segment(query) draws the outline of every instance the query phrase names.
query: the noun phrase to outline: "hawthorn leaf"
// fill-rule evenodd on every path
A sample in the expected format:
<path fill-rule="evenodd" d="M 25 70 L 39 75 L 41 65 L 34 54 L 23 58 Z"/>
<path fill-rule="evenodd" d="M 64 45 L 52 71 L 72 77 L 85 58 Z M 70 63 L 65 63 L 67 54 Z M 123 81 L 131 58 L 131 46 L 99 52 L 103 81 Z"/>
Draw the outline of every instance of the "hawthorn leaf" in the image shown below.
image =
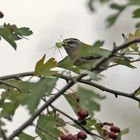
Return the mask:
<path fill-rule="evenodd" d="M 80 73 L 80 69 L 78 67 L 74 66 L 69 57 L 70 56 L 66 56 L 66 57 L 62 59 L 62 60 L 57 63 L 57 67 L 58 67 L 72 71 L 75 73 L 79 73 L 78 74 Z"/>
<path fill-rule="evenodd" d="M 132 5 L 136 5 L 136 6 L 140 5 L 140 1 L 138 0 L 129 0 L 129 3 Z"/>
<path fill-rule="evenodd" d="M 140 29 L 137 29 L 135 32 L 135 37 L 138 38 L 140 37 Z"/>
<path fill-rule="evenodd" d="M 126 66 L 132 68 L 136 68 L 136 67 L 132 65 L 130 60 L 126 58 L 124 58 L 120 59 L 122 58 L 118 59 L 115 61 L 117 64 Z"/>
<path fill-rule="evenodd" d="M 100 58 L 102 56 L 108 56 L 111 52 L 112 51 L 101 48 L 103 46 L 104 42 L 104 41 L 97 40 L 92 46 L 90 45 L 84 44 L 80 46 L 77 52 L 78 59 L 79 58 L 83 57 L 81 58 L 94 57 L 99 57 Z"/>
<path fill-rule="evenodd" d="M 138 47 L 136 43 L 135 43 L 131 45 L 130 44 L 130 48 L 134 50 L 134 51 L 138 51 Z M 128 40 L 130 41 L 136 38 L 136 36 L 130 33 L 128 36 Z M 137 32 L 136 34 L 138 34 Z"/>
<path fill-rule="evenodd" d="M 62 127 L 65 126 L 65 122 L 61 119 L 63 118 L 60 118 L 58 114 L 56 114 L 53 112 L 49 112 L 49 113 L 45 115 L 45 114 L 40 115 L 37 121 L 36 133 L 40 136 L 41 140 L 58 140 L 60 136 L 61 132 L 58 128 L 58 126 Z M 61 125 L 60 123 L 61 121 Z M 62 123 L 63 121 L 63 125 Z"/>
<path fill-rule="evenodd" d="M 23 38 L 24 36 L 28 36 L 32 34 L 32 32 L 29 28 L 25 27 L 18 28 L 15 24 L 12 25 L 8 23 L 9 24 L 4 23 L 4 25 L 0 27 L 0 36 L 4 39 L 16 50 L 17 45 L 15 41 L 16 41 Z"/>
<path fill-rule="evenodd" d="M 32 83 L 34 82 L 30 83 L 32 82 L 22 82 L 21 87 L 26 93 L 26 95 L 22 100 L 22 104 L 27 106 L 27 107 L 32 115 L 32 112 L 33 114 L 35 110 L 36 110 L 39 103 L 43 96 L 49 96 L 56 84 L 57 80 L 57 78 L 48 77 L 46 78 L 41 78 L 38 82 Z"/>
<path fill-rule="evenodd" d="M 75 95 L 76 94 L 64 94 L 64 96 L 74 111 L 76 114 L 79 108 L 79 106 L 76 100 Z"/>
<path fill-rule="evenodd" d="M 137 24 L 136 22 L 136 26 L 135 24 L 136 28 L 140 28 L 140 22 L 138 22 Z"/>
<path fill-rule="evenodd" d="M 140 87 L 132 94 L 135 96 L 140 96 Z"/>
<path fill-rule="evenodd" d="M 107 27 L 110 27 L 115 24 L 116 21 L 119 15 L 119 13 L 114 14 L 110 15 L 109 15 L 106 20 L 107 22 Z"/>
<path fill-rule="evenodd" d="M 104 130 L 102 126 L 103 126 L 102 123 L 97 123 L 96 122 L 95 127 L 98 133 L 102 136 L 103 136 L 104 132 Z"/>
<path fill-rule="evenodd" d="M 125 135 L 129 133 L 129 128 L 128 128 L 121 130 L 121 131 L 117 136 L 116 140 L 121 140 L 121 138 L 124 134 Z"/>
<path fill-rule="evenodd" d="M 55 68 L 56 68 L 57 64 L 56 60 L 54 59 L 56 58 L 50 58 L 46 63 L 45 60 L 46 55 L 44 55 L 37 63 L 35 67 L 35 71 L 34 74 L 36 75 L 45 76 L 49 76 L 53 75 L 57 73 L 58 72 L 50 69 Z"/>
<path fill-rule="evenodd" d="M 140 18 L 140 8 L 138 8 L 134 11 L 133 12 L 133 18 Z"/>
<path fill-rule="evenodd" d="M 93 115 L 95 111 L 100 111 L 100 105 L 97 101 L 97 100 L 101 100 L 105 98 L 105 96 L 101 96 L 97 93 L 92 90 L 84 89 L 86 88 L 79 87 L 77 92 L 77 96 L 81 97 L 80 98 L 80 106 L 83 108 L 87 109 L 89 113 L 89 114 Z"/>
<path fill-rule="evenodd" d="M 26 133 L 22 132 L 23 133 L 20 133 L 18 137 L 19 139 L 20 140 L 35 140 L 36 138 Z"/>
<path fill-rule="evenodd" d="M 5 27 L 4 28 L 0 28 L 0 36 L 4 39 L 16 50 L 17 45 L 16 45 L 14 37 L 9 28 Z"/>
<path fill-rule="evenodd" d="M 103 46 L 104 45 L 104 41 L 98 40 L 92 45 L 94 48 L 99 48 Z"/>
<path fill-rule="evenodd" d="M 22 36 L 29 36 L 33 34 L 33 32 L 29 29 L 31 28 L 25 27 L 20 27 L 22 28 L 17 28 L 15 31 L 16 34 Z"/>
<path fill-rule="evenodd" d="M 92 131 L 93 130 L 95 129 L 95 125 L 97 122 L 97 120 L 93 118 L 88 118 L 90 119 L 86 119 L 86 123 L 85 127 L 89 129 L 88 130 Z"/>
<path fill-rule="evenodd" d="M 19 93 L 19 91 L 15 90 L 13 90 L 9 89 L 9 90 L 2 92 L 0 102 L 1 106 L 0 107 L 2 109 L 1 112 L 1 117 L 4 117 L 8 119 L 8 118 L 13 116 L 14 115 L 16 110 L 19 106 L 21 103 L 21 101 L 24 96 L 24 95 L 23 93 Z"/>
<path fill-rule="evenodd" d="M 110 6 L 110 8 L 120 11 L 125 10 L 123 9 L 127 6 L 125 5 L 120 5 L 116 3 L 112 3 Z"/>

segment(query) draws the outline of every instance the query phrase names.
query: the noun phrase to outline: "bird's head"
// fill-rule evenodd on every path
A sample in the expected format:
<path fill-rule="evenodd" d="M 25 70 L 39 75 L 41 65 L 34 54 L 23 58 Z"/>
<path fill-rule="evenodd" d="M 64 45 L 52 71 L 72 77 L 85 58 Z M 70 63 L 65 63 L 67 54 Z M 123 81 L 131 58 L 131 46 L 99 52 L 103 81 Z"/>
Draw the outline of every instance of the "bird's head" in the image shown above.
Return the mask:
<path fill-rule="evenodd" d="M 78 49 L 82 43 L 81 41 L 75 38 L 66 38 L 68 39 L 64 39 L 62 43 L 62 45 L 68 54 L 70 55 Z"/>

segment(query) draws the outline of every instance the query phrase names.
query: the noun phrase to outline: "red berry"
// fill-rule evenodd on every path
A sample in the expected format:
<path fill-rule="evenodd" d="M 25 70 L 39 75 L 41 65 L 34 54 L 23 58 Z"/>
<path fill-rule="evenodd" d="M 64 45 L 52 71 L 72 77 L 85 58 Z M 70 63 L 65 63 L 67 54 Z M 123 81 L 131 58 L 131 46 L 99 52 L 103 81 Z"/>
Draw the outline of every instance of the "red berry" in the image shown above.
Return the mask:
<path fill-rule="evenodd" d="M 4 16 L 4 15 L 0 10 L 0 18 L 3 18 Z"/>
<path fill-rule="evenodd" d="M 67 140 L 67 135 L 64 134 L 60 136 L 61 140 Z"/>
<path fill-rule="evenodd" d="M 78 134 L 76 134 L 73 136 L 73 140 L 79 140 Z"/>
<path fill-rule="evenodd" d="M 60 140 L 73 140 L 73 135 L 71 134 L 65 135 L 67 134 L 63 134 L 60 138 L 62 139 Z"/>
<path fill-rule="evenodd" d="M 108 136 L 113 139 L 116 139 L 117 136 L 115 132 L 111 131 L 108 133 Z"/>
<path fill-rule="evenodd" d="M 81 131 L 79 132 L 78 133 L 78 137 L 81 139 L 86 139 L 87 137 L 87 133 L 86 135 L 85 131 Z"/>
<path fill-rule="evenodd" d="M 68 134 L 67 139 L 68 140 L 73 140 L 73 135 L 72 134 Z"/>
<path fill-rule="evenodd" d="M 112 126 L 111 125 L 110 130 L 116 133 L 120 132 L 120 128 L 116 126 Z"/>
<path fill-rule="evenodd" d="M 88 115 L 88 111 L 84 109 L 80 109 L 77 113 L 80 118 L 86 118 Z"/>

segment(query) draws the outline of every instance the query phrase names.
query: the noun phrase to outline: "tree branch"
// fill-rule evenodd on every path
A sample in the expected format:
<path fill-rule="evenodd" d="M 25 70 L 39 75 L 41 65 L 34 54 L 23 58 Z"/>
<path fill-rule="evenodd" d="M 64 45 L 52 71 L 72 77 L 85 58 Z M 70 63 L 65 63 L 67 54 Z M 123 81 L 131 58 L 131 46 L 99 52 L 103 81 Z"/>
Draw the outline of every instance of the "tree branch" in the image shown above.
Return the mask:
<path fill-rule="evenodd" d="M 18 78 L 29 76 L 33 76 L 34 74 L 34 72 L 24 72 L 22 73 L 13 74 L 9 75 L 1 76 L 0 79 L 1 80 L 16 79 L 20 79 Z"/>
<path fill-rule="evenodd" d="M 101 60 L 100 58 L 98 62 L 97 60 L 97 62 L 91 70 L 92 71 L 93 71 L 99 68 L 100 66 L 111 58 L 112 58 L 114 54 L 118 52 L 120 50 L 126 48 L 135 43 L 140 43 L 140 38 L 136 38 L 136 39 L 129 41 L 117 47 L 114 47 L 114 48 L 111 53 L 111 54 L 106 57 L 101 57 Z"/>
<path fill-rule="evenodd" d="M 105 87 L 92 82 L 85 80 L 81 79 L 80 81 L 79 79 L 79 82 L 90 85 L 99 89 L 103 91 L 106 91 L 113 94 L 114 95 L 116 96 L 114 97 L 121 96 L 122 96 L 130 98 L 138 102 L 140 102 L 140 98 L 139 98 L 135 96 L 134 97 L 132 93 L 127 93 L 118 91 L 111 89 Z"/>

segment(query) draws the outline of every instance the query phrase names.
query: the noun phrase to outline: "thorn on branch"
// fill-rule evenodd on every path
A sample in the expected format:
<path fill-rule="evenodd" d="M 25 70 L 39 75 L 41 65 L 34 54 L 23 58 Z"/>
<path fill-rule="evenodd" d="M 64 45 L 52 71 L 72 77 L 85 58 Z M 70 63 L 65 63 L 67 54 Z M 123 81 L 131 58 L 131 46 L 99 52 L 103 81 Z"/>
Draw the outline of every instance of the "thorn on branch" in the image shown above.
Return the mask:
<path fill-rule="evenodd" d="M 126 37 L 124 33 L 122 33 L 122 36 L 125 40 L 126 38 Z"/>

